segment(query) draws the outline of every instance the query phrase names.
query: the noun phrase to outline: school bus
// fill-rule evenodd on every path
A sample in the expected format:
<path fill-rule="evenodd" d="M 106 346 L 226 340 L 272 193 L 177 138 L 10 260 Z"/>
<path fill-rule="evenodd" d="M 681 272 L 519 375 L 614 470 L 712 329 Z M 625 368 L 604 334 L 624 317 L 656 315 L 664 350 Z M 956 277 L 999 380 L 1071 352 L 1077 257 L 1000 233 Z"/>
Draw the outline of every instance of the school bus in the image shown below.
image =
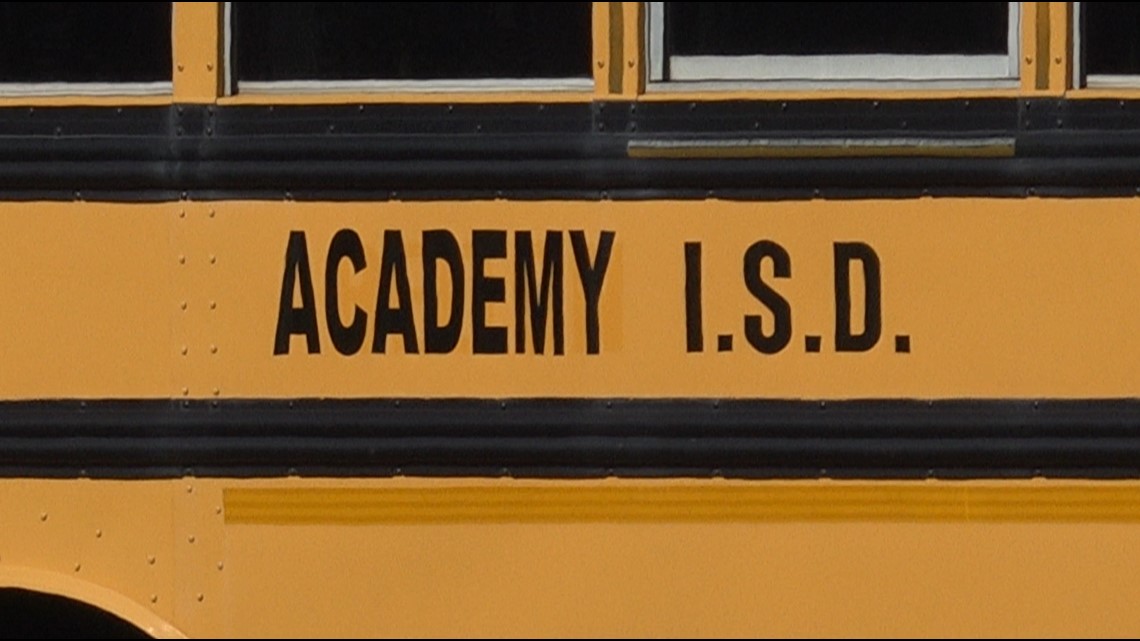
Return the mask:
<path fill-rule="evenodd" d="M 300 637 L 447 636 L 1135 636 L 1140 627 L 1140 331 L 1140 199 L 1140 7 L 1130 3 L 6 3 L 0 7 L 0 627 L 5 636 Z"/>

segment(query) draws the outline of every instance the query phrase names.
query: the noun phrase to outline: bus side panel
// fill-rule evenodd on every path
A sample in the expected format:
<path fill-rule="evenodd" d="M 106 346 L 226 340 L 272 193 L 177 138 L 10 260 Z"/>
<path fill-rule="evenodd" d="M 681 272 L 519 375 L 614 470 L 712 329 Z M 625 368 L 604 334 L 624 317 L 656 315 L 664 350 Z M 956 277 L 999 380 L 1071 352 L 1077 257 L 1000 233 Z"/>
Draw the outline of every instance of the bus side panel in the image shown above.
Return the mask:
<path fill-rule="evenodd" d="M 175 270 L 192 259 L 174 248 L 185 245 L 175 224 L 180 208 L 175 204 L 60 203 L 0 203 L 0 238 L 5 238 L 0 260 L 0 395 L 4 400 L 68 398 L 129 398 L 170 397 L 180 393 L 173 387 L 173 371 L 181 346 L 175 331 L 182 301 L 188 302 L 187 282 Z"/>

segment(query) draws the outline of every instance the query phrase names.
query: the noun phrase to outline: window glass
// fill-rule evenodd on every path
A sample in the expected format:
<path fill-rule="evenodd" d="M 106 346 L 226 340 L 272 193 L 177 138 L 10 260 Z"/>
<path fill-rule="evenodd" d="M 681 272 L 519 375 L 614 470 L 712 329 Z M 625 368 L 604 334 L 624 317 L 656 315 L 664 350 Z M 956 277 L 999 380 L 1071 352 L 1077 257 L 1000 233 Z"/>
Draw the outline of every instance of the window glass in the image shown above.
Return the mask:
<path fill-rule="evenodd" d="M 1017 3 L 976 2 L 830 3 L 796 2 L 667 2 L 650 4 L 650 63 L 652 80 L 835 80 L 952 79 L 1015 78 L 1017 74 Z"/>
<path fill-rule="evenodd" d="M 1112 75 L 1140 76 L 1140 3 L 1117 3 L 1087 2 L 1081 4 L 1081 25 L 1084 31 L 1081 38 L 1084 70 L 1089 76 Z"/>
<path fill-rule="evenodd" d="M 485 79 L 591 78 L 591 2 L 419 2 L 397 3 L 234 2 L 231 10 L 236 41 L 233 52 L 237 81 L 335 80 L 403 80 L 407 81 Z"/>
<path fill-rule="evenodd" d="M 675 55 L 741 55 L 756 54 L 823 55 L 888 53 L 899 54 L 1005 54 L 1007 49 L 1008 16 L 1007 3 L 986 2 L 956 3 L 885 2 L 881 3 L 713 2 L 668 2 L 666 6 L 666 23 L 670 28 L 667 38 Z"/>
<path fill-rule="evenodd" d="M 130 3 L 100 2 L 96 3 L 0 2 L 0 83 L 129 83 L 170 82 L 172 73 L 171 34 L 171 3 L 146 2 Z"/>

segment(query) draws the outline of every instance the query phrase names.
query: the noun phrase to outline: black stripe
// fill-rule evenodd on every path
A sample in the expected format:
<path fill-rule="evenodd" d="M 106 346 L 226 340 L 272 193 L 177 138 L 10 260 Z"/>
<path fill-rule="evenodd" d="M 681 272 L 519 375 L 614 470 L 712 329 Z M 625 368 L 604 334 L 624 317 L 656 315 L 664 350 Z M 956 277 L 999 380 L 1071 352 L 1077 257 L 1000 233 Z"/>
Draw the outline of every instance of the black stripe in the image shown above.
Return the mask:
<path fill-rule="evenodd" d="M 826 402 L 784 401 L 514 399 L 510 400 L 384 400 L 216 401 L 49 401 L 0 403 L 0 476 L 128 477 L 330 475 L 334 476 L 461 475 L 538 477 L 655 476 L 811 478 L 1018 477 L 1041 476 L 1113 478 L 1140 478 L 1140 400 L 1065 401 L 1061 400 L 861 401 Z"/>
<path fill-rule="evenodd" d="M 209 199 L 369 199 L 570 198 L 593 199 L 702 198 L 762 199 L 912 197 L 924 194 L 1017 197 L 1029 195 L 1116 196 L 1140 190 L 1140 100 L 990 99 L 986 100 L 869 100 L 427 105 L 83 107 L 0 108 L 0 199 L 120 200 Z M 802 139 L 869 138 L 1012 139 L 1017 153 L 1010 158 L 664 159 L 629 158 L 629 143 L 647 140 L 731 140 L 780 137 Z"/>

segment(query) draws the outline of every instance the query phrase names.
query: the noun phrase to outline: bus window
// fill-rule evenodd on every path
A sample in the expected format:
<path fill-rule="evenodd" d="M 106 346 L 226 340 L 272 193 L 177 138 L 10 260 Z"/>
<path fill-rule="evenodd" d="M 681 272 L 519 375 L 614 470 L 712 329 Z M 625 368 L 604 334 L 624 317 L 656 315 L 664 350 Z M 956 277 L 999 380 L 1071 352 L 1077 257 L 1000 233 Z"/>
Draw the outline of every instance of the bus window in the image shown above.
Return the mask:
<path fill-rule="evenodd" d="M 280 3 L 234 2 L 227 8 L 233 34 L 231 69 L 241 91 L 368 89 L 591 89 L 591 2 L 514 3 L 506 2 L 378 3 L 326 3 L 304 2 Z"/>
<path fill-rule="evenodd" d="M 172 23 L 171 3 L 20 3 L 0 3 L 0 95 L 111 94 L 158 94 L 170 92 L 172 71 L 171 35 Z"/>
<path fill-rule="evenodd" d="M 1140 5 L 1130 3 L 1076 2 L 1077 7 L 1074 34 L 1080 63 L 1076 71 L 1084 77 L 1077 77 L 1075 84 L 1093 87 L 1134 86 L 1140 83 L 1140 43 L 1135 36 L 1140 25 Z"/>
<path fill-rule="evenodd" d="M 652 2 L 648 10 L 649 82 L 708 81 L 826 84 L 893 82 L 949 83 L 958 88 L 969 84 L 992 86 L 1011 83 L 1018 77 L 1019 3 L 814 3 Z"/>

